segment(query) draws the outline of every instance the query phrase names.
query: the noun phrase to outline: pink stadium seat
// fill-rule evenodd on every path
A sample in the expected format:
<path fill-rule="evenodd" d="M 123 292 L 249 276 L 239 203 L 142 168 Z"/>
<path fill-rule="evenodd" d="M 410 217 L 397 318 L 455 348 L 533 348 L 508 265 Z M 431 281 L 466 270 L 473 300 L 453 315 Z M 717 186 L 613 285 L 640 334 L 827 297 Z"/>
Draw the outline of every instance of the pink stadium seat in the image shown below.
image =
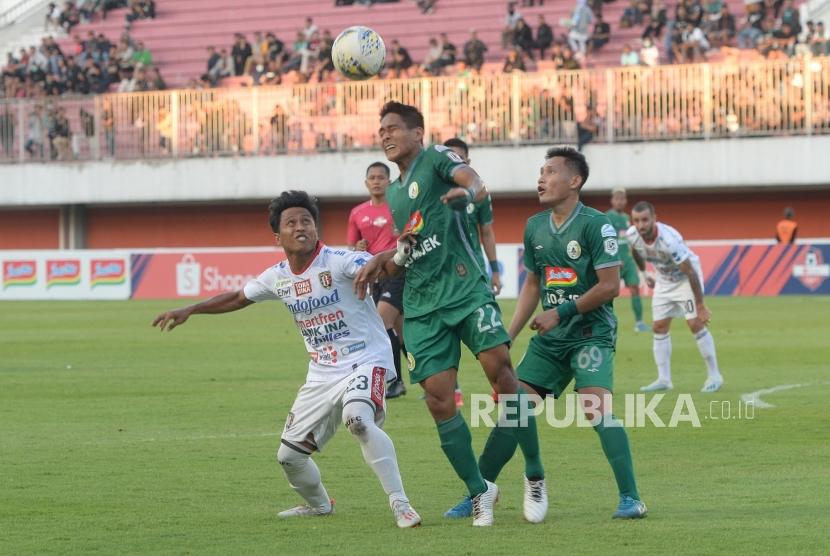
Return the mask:
<path fill-rule="evenodd" d="M 140 20 L 135 23 L 131 34 L 135 39 L 144 41 L 151 51 L 155 62 L 170 86 L 180 86 L 204 73 L 207 58 L 206 46 L 230 47 L 233 33 L 242 32 L 252 41 L 254 31 L 273 32 L 289 47 L 306 16 L 313 17 L 318 28 L 331 30 L 335 35 L 345 27 L 359 24 L 371 26 L 383 35 L 387 43 L 396 37 L 418 63 L 425 55 L 429 38 L 445 31 L 459 49 L 459 56 L 471 29 L 476 29 L 480 37 L 488 46 L 486 71 L 499 73 L 506 53 L 501 49 L 501 35 L 507 0 L 439 0 L 437 12 L 425 17 L 410 0 L 389 4 L 378 4 L 369 9 L 363 6 L 336 7 L 333 0 L 167 0 L 158 3 L 156 20 Z M 618 66 L 623 45 L 628 42 L 637 48 L 642 28 L 621 29 L 618 23 L 627 2 L 620 0 L 604 4 L 603 16 L 612 26 L 612 41 L 588 58 L 588 67 Z M 576 0 L 548 0 L 545 5 L 518 9 L 535 32 L 538 14 L 544 14 L 558 38 L 568 32 L 559 22 L 569 16 Z M 117 39 L 123 31 L 125 10 L 112 11 L 106 21 L 97 20 L 90 24 L 77 26 L 72 32 L 85 36 L 88 30 L 101 31 L 111 39 Z M 742 0 L 727 0 L 738 22 L 744 11 Z M 64 39 L 62 46 L 69 46 L 71 39 Z M 669 0 L 667 7 L 672 10 L 675 2 Z M 549 69 L 549 65 L 543 62 L 540 67 Z M 536 67 L 530 62 L 529 69 Z"/>

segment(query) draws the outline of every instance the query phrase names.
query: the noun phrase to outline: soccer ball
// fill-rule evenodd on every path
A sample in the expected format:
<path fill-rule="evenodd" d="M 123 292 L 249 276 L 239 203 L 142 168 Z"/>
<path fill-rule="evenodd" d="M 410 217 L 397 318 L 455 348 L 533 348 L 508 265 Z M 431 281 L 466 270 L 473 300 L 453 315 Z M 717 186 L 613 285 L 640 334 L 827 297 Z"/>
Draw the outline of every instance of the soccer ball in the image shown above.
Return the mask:
<path fill-rule="evenodd" d="M 364 80 L 376 75 L 380 72 L 384 65 L 386 53 L 385 45 L 380 35 L 370 28 L 362 26 L 353 26 L 342 31 L 334 41 L 332 49 L 332 56 L 333 64 L 342 75 L 351 80 Z"/>

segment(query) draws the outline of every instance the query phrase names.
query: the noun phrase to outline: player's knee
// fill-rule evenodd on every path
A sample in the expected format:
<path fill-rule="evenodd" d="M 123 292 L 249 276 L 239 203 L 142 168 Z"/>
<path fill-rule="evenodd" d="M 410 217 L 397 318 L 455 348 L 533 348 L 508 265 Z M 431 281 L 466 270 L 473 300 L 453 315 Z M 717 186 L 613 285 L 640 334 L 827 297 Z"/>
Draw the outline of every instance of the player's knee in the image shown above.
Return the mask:
<path fill-rule="evenodd" d="M 301 452 L 284 444 L 281 443 L 277 451 L 276 458 L 277 456 L 277 462 L 282 466 L 291 466 L 300 464 L 306 461 L 309 457 L 309 455 Z"/>
<path fill-rule="evenodd" d="M 364 422 L 362 417 L 358 415 L 359 416 L 354 416 L 347 419 L 345 425 L 349 432 L 355 436 L 360 437 L 358 438 L 365 436 L 367 429 L 366 423 Z"/>
<path fill-rule="evenodd" d="M 687 321 L 688 326 L 693 334 L 697 334 L 702 331 L 706 327 L 702 320 L 696 317 Z"/>
<path fill-rule="evenodd" d="M 349 431 L 353 435 L 359 439 L 363 439 L 366 435 L 369 427 L 374 426 L 374 413 L 372 409 L 364 404 L 360 403 L 358 404 L 350 404 L 344 409 L 343 420 L 345 426 Z"/>
<path fill-rule="evenodd" d="M 655 334 L 665 334 L 669 332 L 669 323 L 665 321 L 657 321 L 652 324 L 652 329 Z"/>
<path fill-rule="evenodd" d="M 439 395 L 427 392 L 425 395 L 425 402 L 433 418 L 438 421 L 442 421 L 450 418 L 454 416 L 456 412 L 456 407 L 454 393 L 453 391 L 448 395 Z"/>
<path fill-rule="evenodd" d="M 497 393 L 502 394 L 513 394 L 517 392 L 519 384 L 511 365 L 506 365 L 502 370 L 495 378 L 492 385 Z"/>

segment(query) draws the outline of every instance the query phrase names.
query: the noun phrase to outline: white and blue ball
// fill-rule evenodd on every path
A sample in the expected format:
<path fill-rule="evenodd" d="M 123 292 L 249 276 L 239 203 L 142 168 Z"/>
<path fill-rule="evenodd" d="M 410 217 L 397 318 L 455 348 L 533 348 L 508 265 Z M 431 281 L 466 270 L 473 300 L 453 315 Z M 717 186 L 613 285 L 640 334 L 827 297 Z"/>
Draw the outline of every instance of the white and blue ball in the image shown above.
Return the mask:
<path fill-rule="evenodd" d="M 355 80 L 365 80 L 378 74 L 383 68 L 385 62 L 386 50 L 383 40 L 377 32 L 365 26 L 353 26 L 342 31 L 335 40 L 332 49 L 332 61 L 337 70 L 348 79 Z"/>

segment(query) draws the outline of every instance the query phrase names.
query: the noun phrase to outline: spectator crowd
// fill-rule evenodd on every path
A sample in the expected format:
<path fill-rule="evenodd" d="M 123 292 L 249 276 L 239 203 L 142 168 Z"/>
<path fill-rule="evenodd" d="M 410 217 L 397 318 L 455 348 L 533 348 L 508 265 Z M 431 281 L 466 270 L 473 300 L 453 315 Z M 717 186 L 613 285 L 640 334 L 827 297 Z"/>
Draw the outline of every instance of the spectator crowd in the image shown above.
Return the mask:
<path fill-rule="evenodd" d="M 80 22 L 87 23 L 95 17 L 106 18 L 107 12 L 117 8 L 129 8 L 125 17 L 125 31 L 116 42 L 102 34 L 90 31 L 83 38 L 77 33 L 72 36 L 72 44 L 66 53 L 52 35 L 44 37 L 39 45 L 8 54 L 0 74 L 0 98 L 33 98 L 49 96 L 99 94 L 110 91 L 128 92 L 166 89 L 166 85 L 157 68 L 153 66 L 152 54 L 142 41 L 133 41 L 128 31 L 134 20 L 155 17 L 155 0 L 76 0 L 61 4 L 49 3 L 45 20 L 45 29 L 68 33 Z"/>
<path fill-rule="evenodd" d="M 746 0 L 743 14 L 733 14 L 725 0 L 678 0 L 671 6 L 667 0 L 577 0 L 568 18 L 559 22 L 559 30 L 538 12 L 532 25 L 521 13 L 516 1 L 507 3 L 500 44 L 505 56 L 501 63 L 492 61 L 493 45 L 485 43 L 474 28 L 464 42 L 456 44 L 445 32 L 430 38 L 423 58 L 418 62 L 396 37 L 388 41 L 386 77 L 461 75 L 481 72 L 485 64 L 488 71 L 567 70 L 587 68 L 592 56 L 608 46 L 616 29 L 634 29 L 640 36 L 640 42 L 624 44 L 619 60 L 620 66 L 655 66 L 661 63 L 685 63 L 711 60 L 716 50 L 728 48 L 751 49 L 768 58 L 785 58 L 807 50 L 815 56 L 830 54 L 830 46 L 823 23 L 803 22 L 793 0 Z M 139 41 L 133 41 L 127 31 L 114 43 L 102 34 L 89 33 L 85 39 L 75 35 L 70 52 L 65 54 L 53 37 L 44 38 L 41 45 L 9 55 L 2 69 L 2 93 L 7 97 L 22 97 L 157 90 L 166 87 L 163 78 L 153 66 L 152 53 Z M 331 55 L 334 38 L 331 30 L 320 30 L 310 16 L 290 41 L 281 39 L 274 32 L 236 33 L 230 46 L 208 46 L 204 73 L 188 82 L 188 88 L 217 87 L 224 78 L 235 78 L 231 84 L 270 85 L 331 81 L 334 70 Z M 137 19 L 156 17 L 154 0 L 78 0 L 50 5 L 45 26 L 70 32 L 77 23 L 105 16 L 114 8 L 127 7 L 126 27 Z M 607 1 L 627 1 L 619 21 L 608 21 L 602 11 Z M 415 0 L 424 13 L 431 13 L 439 7 L 436 1 Z M 371 7 L 376 0 L 336 1 L 337 5 L 361 4 Z M 522 0 L 522 7 L 546 6 L 543 0 Z"/>

